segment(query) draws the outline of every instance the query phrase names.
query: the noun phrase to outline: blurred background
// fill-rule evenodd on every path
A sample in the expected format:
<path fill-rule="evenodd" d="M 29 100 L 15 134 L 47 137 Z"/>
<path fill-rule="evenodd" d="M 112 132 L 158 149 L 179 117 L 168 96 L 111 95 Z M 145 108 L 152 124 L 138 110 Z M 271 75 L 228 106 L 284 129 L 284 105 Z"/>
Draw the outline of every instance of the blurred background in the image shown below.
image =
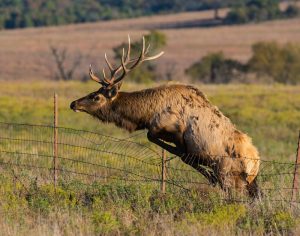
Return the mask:
<path fill-rule="evenodd" d="M 127 35 L 130 34 L 134 43 L 139 42 L 143 34 L 147 36 L 152 45 L 152 51 L 163 49 L 166 53 L 162 58 L 152 65 L 143 66 L 131 76 L 130 81 L 144 82 L 165 80 L 188 81 L 207 83 L 263 83 L 278 82 L 288 84 L 297 84 L 300 80 L 300 49 L 298 44 L 300 40 L 300 4 L 296 1 L 262 0 L 189 0 L 185 1 L 175 0 L 139 0 L 135 1 L 127 0 L 90 0 L 86 1 L 74 0 L 22 0 L 2 0 L 0 4 L 0 27 L 1 31 L 0 44 L 0 80 L 78 80 L 83 81 L 87 80 L 87 68 L 90 63 L 97 65 L 99 71 L 104 65 L 104 51 L 119 64 L 120 50 L 123 42 L 127 43 Z"/>
<path fill-rule="evenodd" d="M 300 117 L 300 13 L 300 1 L 258 0 L 124 0 L 22 0 L 1 0 L 0 8 L 0 121 L 9 122 L 43 124 L 53 124 L 52 106 L 52 97 L 55 90 L 59 95 L 59 125 L 75 128 L 93 130 L 114 135 L 124 135 L 124 132 L 112 126 L 101 124 L 83 114 L 75 114 L 68 108 L 70 102 L 98 89 L 99 85 L 89 80 L 88 73 L 89 64 L 93 64 L 95 73 L 99 74 L 105 66 L 104 52 L 117 66 L 120 62 L 121 49 L 127 44 L 127 35 L 131 36 L 134 52 L 139 51 L 142 35 L 151 45 L 151 53 L 166 51 L 162 57 L 150 63 L 145 63 L 128 75 L 123 86 L 123 90 L 131 91 L 150 87 L 170 81 L 195 84 L 240 128 L 251 135 L 263 154 L 280 156 L 294 153 Z"/>

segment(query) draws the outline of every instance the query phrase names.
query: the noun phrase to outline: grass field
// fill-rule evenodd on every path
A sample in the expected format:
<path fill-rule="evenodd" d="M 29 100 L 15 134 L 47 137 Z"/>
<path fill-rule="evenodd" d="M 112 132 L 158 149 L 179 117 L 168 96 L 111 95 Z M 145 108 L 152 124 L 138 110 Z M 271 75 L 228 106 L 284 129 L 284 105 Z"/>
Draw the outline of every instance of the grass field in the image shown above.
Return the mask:
<path fill-rule="evenodd" d="M 237 125 L 237 127 L 249 134 L 259 149 L 262 157 L 267 160 L 293 160 L 298 134 L 300 114 L 300 86 L 266 85 L 198 85 L 199 89 L 203 91 L 214 104 Z M 95 91 L 99 86 L 93 82 L 86 83 L 74 82 L 65 83 L 63 82 L 58 83 L 46 81 L 29 83 L 23 82 L 0 82 L 0 92 L 1 96 L 0 105 L 0 120 L 8 122 L 43 124 L 52 124 L 53 116 L 52 110 L 53 104 L 53 94 L 55 90 L 58 94 L 59 98 L 59 126 L 95 131 L 115 136 L 125 136 L 129 134 L 111 125 L 103 124 L 85 114 L 72 112 L 69 108 L 70 102 L 85 95 L 90 92 Z M 146 85 L 138 85 L 129 83 L 125 83 L 124 90 L 130 91 L 144 88 Z M 154 84 L 146 86 L 156 86 Z"/>
<path fill-rule="evenodd" d="M 166 195 L 161 195 L 156 185 L 138 184 L 123 185 L 117 182 L 102 184 L 94 183 L 85 187 L 76 182 L 71 181 L 59 186 L 55 195 L 52 184 L 47 183 L 36 185 L 34 178 L 27 185 L 26 190 L 19 179 L 12 181 L 4 167 L 0 175 L 1 180 L 0 195 L 0 212 L 3 216 L 0 221 L 0 226 L 4 235 L 58 235 L 62 234 L 69 235 L 73 234 L 84 235 L 104 234 L 111 235 L 125 234 L 158 235 L 203 235 L 208 234 L 217 235 L 240 234 L 296 234 L 300 231 L 297 225 L 299 212 L 291 211 L 285 199 L 275 204 L 267 199 L 253 203 L 243 203 L 229 202 L 225 204 L 214 191 L 204 197 L 199 190 L 188 194 L 180 191 L 168 191 Z M 197 86 L 242 130 L 249 134 L 260 151 L 262 159 L 289 162 L 294 162 L 298 134 L 300 114 L 300 87 L 276 85 L 269 86 L 255 85 L 227 85 L 221 86 L 205 85 Z M 103 124 L 86 115 L 72 112 L 68 107 L 71 101 L 98 88 L 95 83 L 64 82 L 56 83 L 47 81 L 30 83 L 16 82 L 0 82 L 0 120 L 7 122 L 43 124 L 51 124 L 53 117 L 52 111 L 53 107 L 52 96 L 55 90 L 59 96 L 59 124 L 66 127 L 89 130 L 119 137 L 126 137 L 130 134 L 111 125 Z M 130 91 L 142 88 L 146 86 L 126 83 L 124 90 Z M 146 140 L 144 136 L 137 136 L 135 141 Z M 22 176 L 26 176 L 27 171 L 18 172 Z M 33 171 L 33 176 L 38 174 Z"/>

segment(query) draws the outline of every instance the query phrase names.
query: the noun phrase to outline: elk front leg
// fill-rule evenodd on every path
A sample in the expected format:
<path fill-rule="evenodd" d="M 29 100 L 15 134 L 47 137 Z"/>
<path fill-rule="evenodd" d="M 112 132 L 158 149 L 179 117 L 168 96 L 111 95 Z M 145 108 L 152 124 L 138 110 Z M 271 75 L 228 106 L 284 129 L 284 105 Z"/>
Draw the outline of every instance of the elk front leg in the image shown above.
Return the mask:
<path fill-rule="evenodd" d="M 195 160 L 191 160 L 191 155 L 187 154 L 185 150 L 179 147 L 175 147 L 171 145 L 166 143 L 158 138 L 151 134 L 151 131 L 147 133 L 148 140 L 156 144 L 170 153 L 179 157 L 183 160 L 182 161 L 191 166 L 204 176 L 214 187 L 218 182 L 218 178 L 215 176 L 214 172 L 203 167 L 193 158 Z"/>
<path fill-rule="evenodd" d="M 151 123 L 149 130 L 147 134 L 148 140 L 156 144 L 166 150 L 170 153 L 175 155 L 181 158 L 183 162 L 191 166 L 204 176 L 209 182 L 215 186 L 217 184 L 218 180 L 216 176 L 213 171 L 206 168 L 200 165 L 199 161 L 200 159 L 194 155 L 191 155 L 187 153 L 186 147 L 183 136 L 185 126 L 178 112 L 167 110 L 159 114 L 158 113 Z M 167 142 L 174 143 L 175 146 L 165 143 Z"/>
<path fill-rule="evenodd" d="M 177 156 L 181 157 L 181 156 L 185 155 L 185 154 L 184 150 L 176 146 L 176 147 L 166 143 L 154 135 L 149 131 L 147 134 L 147 137 L 149 141 L 154 143 L 161 147 L 162 148 L 166 150 L 170 153 Z"/>
<path fill-rule="evenodd" d="M 149 126 L 149 131 L 148 136 L 149 140 L 155 143 L 160 146 L 166 146 L 165 142 L 172 143 L 176 146 L 176 149 L 180 149 L 184 154 L 185 147 L 183 138 L 184 128 L 185 127 L 180 116 L 178 112 L 171 111 L 169 108 L 161 113 L 156 114 L 152 120 Z M 169 149 L 170 148 L 174 151 L 171 145 L 167 145 Z"/>

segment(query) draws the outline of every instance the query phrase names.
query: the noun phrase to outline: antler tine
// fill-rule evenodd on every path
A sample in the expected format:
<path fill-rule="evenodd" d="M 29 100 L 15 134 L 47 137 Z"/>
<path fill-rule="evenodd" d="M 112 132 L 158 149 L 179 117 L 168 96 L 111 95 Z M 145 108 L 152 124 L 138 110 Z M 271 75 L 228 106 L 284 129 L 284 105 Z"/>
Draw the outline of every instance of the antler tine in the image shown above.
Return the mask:
<path fill-rule="evenodd" d="M 145 55 L 145 38 L 143 35 L 142 40 L 142 49 L 140 55 L 136 61 L 130 68 L 129 70 L 133 69 L 135 67 L 140 64 L 143 60 Z"/>
<path fill-rule="evenodd" d="M 156 59 L 163 55 L 164 53 L 164 51 L 163 51 L 158 54 L 151 57 L 148 57 L 143 60 L 143 61 L 147 61 Z"/>
<path fill-rule="evenodd" d="M 146 49 L 145 42 L 145 37 L 143 37 L 142 40 L 142 49 L 140 54 L 138 58 L 137 59 L 129 60 L 130 52 L 130 48 L 128 48 L 126 58 L 125 55 L 125 50 L 123 47 L 121 62 L 121 68 L 123 69 L 123 73 L 122 74 L 119 78 L 115 79 L 114 78 L 113 84 L 116 84 L 120 82 L 126 75 L 129 72 L 137 66 L 143 62 L 146 61 L 154 60 L 154 59 L 158 58 L 164 54 L 164 52 L 160 52 L 159 54 L 149 57 L 146 57 L 147 52 L 148 53 L 150 46 L 150 44 L 149 44 Z M 129 68 L 126 68 L 127 64 L 133 62 L 135 63 Z M 130 40 L 129 42 L 129 47 L 130 45 Z M 118 72 L 120 68 L 119 66 L 118 70 Z"/>
<path fill-rule="evenodd" d="M 123 47 L 121 62 L 121 66 L 123 70 L 123 72 L 121 76 L 113 82 L 115 83 L 113 84 L 116 84 L 122 80 L 130 70 L 127 69 L 125 64 L 126 64 L 125 58 L 124 54 L 125 56 L 125 51 Z"/>
<path fill-rule="evenodd" d="M 105 55 L 105 59 L 106 63 L 111 71 L 113 71 L 114 70 L 110 62 L 108 60 L 106 52 Z"/>
<path fill-rule="evenodd" d="M 142 40 L 142 49 L 141 53 L 140 58 L 143 59 L 145 55 L 145 38 L 143 35 Z"/>
<path fill-rule="evenodd" d="M 93 72 L 92 66 L 90 63 L 89 70 L 89 74 L 91 79 L 99 83 L 101 83 L 101 81 Z"/>
<path fill-rule="evenodd" d="M 110 70 L 111 74 L 111 78 L 109 82 L 110 84 L 114 84 L 116 79 L 115 76 L 122 68 L 124 69 L 123 65 L 121 65 L 118 67 L 114 69 L 110 62 L 109 61 L 106 54 L 105 55 L 105 59 L 106 63 L 108 66 Z M 130 36 L 128 34 L 128 47 L 126 55 L 126 57 L 123 55 L 125 55 L 124 48 L 123 49 L 122 59 L 120 60 L 124 61 L 124 65 L 125 64 L 129 62 L 130 62 L 131 44 Z M 107 82 L 108 82 L 108 80 L 105 75 L 105 71 L 103 74 Z"/>
<path fill-rule="evenodd" d="M 164 53 L 164 51 L 163 51 L 158 54 L 151 57 L 145 57 L 143 61 L 147 61 L 156 59 L 163 55 Z M 145 51 L 144 55 L 148 54 L 150 47 L 150 43 L 149 43 Z"/>
<path fill-rule="evenodd" d="M 90 78 L 98 83 L 99 83 L 104 86 L 108 86 L 110 84 L 106 82 L 108 81 L 105 81 L 99 78 L 94 74 L 92 69 L 92 65 L 90 63 L 89 72 Z"/>
<path fill-rule="evenodd" d="M 128 35 L 128 42 L 129 40 L 127 52 L 126 54 L 126 58 L 125 55 L 125 50 L 123 47 L 122 51 L 121 64 L 119 68 L 118 67 L 118 72 L 121 67 L 123 69 L 123 73 L 122 74 L 119 78 L 115 79 L 114 80 L 113 84 L 116 84 L 120 82 L 126 75 L 130 70 L 131 69 L 127 69 L 126 66 L 127 63 L 132 62 L 130 59 L 130 38 Z"/>
<path fill-rule="evenodd" d="M 125 58 L 125 50 L 123 47 L 122 52 L 121 65 L 124 71 L 127 71 L 127 69 L 125 65 L 127 61 L 128 55 L 128 53 Z"/>
<path fill-rule="evenodd" d="M 150 48 L 150 44 L 148 44 L 146 48 L 145 38 L 143 35 L 142 40 L 142 48 L 140 54 L 138 58 L 132 59 L 130 59 L 131 49 L 131 40 L 129 34 L 128 37 L 128 47 L 126 51 L 126 56 L 125 53 L 125 48 L 122 49 L 121 65 L 114 69 L 112 65 L 109 61 L 106 54 L 105 55 L 105 60 L 108 67 L 110 71 L 110 78 L 106 77 L 105 69 L 103 69 L 103 75 L 104 79 L 102 80 L 94 76 L 94 75 L 91 69 L 90 71 L 90 75 L 92 79 L 102 84 L 108 88 L 110 88 L 115 85 L 119 83 L 122 79 L 123 80 L 127 73 L 143 62 L 153 60 L 163 55 L 164 53 L 165 52 L 160 52 L 159 54 L 149 57 L 147 57 Z M 119 70 L 123 70 L 123 73 L 117 78 L 116 79 L 116 75 L 121 71 Z M 133 63 L 129 68 L 127 68 L 128 64 L 130 64 Z"/>
<path fill-rule="evenodd" d="M 131 46 L 131 40 L 129 34 L 128 37 L 128 47 L 127 51 L 126 60 L 128 63 L 130 60 Z"/>
<path fill-rule="evenodd" d="M 129 70 L 126 68 L 126 64 L 134 61 L 135 60 L 130 60 L 131 46 L 131 42 L 129 34 L 128 37 L 128 48 L 125 57 L 125 50 L 123 47 L 122 50 L 121 65 L 113 71 L 112 70 L 111 77 L 111 84 L 114 85 L 116 84 L 123 79 Z M 123 72 L 122 75 L 118 78 L 113 77 L 121 70 L 119 69 L 123 69 Z"/>
<path fill-rule="evenodd" d="M 108 78 L 106 78 L 105 68 L 103 68 L 102 71 L 104 79 L 108 81 L 107 82 L 109 81 Z"/>
<path fill-rule="evenodd" d="M 125 66 L 125 64 L 129 63 L 130 62 L 134 62 L 130 60 L 131 46 L 130 40 L 130 36 L 128 34 L 128 47 L 127 52 L 125 57 L 125 50 L 126 49 L 122 48 L 121 66 L 122 68 L 126 70 L 127 70 Z"/>

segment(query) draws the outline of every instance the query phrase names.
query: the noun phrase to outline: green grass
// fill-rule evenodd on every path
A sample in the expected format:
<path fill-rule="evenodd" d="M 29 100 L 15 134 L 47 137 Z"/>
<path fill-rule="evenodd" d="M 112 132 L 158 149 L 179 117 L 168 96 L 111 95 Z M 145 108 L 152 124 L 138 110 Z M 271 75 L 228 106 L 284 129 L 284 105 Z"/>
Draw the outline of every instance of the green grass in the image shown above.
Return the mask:
<path fill-rule="evenodd" d="M 22 168 L 0 166 L 0 228 L 4 235 L 56 235 L 60 234 L 105 235 L 118 234 L 133 235 L 202 235 L 211 234 L 215 235 L 250 234 L 299 234 L 299 209 L 291 211 L 289 202 L 290 192 L 283 190 L 268 194 L 260 201 L 252 203 L 223 201 L 224 196 L 219 191 L 200 187 L 190 192 L 167 185 L 167 194 L 159 193 L 159 183 L 146 183 L 111 180 L 99 182 L 91 178 L 83 180 L 71 175 L 61 175 L 56 193 L 54 190 L 50 170 L 29 170 Z M 286 162 L 294 162 L 300 122 L 300 86 L 264 85 L 226 85 L 217 86 L 199 85 L 199 87 L 220 110 L 232 120 L 238 128 L 250 135 L 261 154 L 262 159 Z M 74 113 L 68 108 L 71 101 L 97 89 L 96 83 L 58 83 L 50 82 L 16 83 L 0 82 L 0 122 L 43 124 L 51 125 L 53 121 L 53 92 L 57 91 L 59 98 L 59 126 L 88 130 L 117 137 L 128 137 L 130 134 L 112 125 L 103 124 L 83 113 Z M 154 177 L 159 174 L 157 170 L 126 159 L 122 160 L 113 155 L 104 155 L 100 158 L 91 151 L 85 153 L 80 149 L 65 148 L 62 152 L 63 156 L 107 165 L 116 166 Z M 17 150 L 21 148 L 27 152 L 51 155 L 51 147 L 31 145 L 20 146 L 12 142 L 1 141 L 0 145 Z M 262 176 L 266 187 L 290 187 L 291 178 L 274 177 Z M 34 159 L 30 156 L 22 157 L 15 155 L 16 162 L 51 166 L 51 159 Z M 34 137 L 35 133 L 20 129 L 15 135 L 19 137 Z M 285 171 L 283 166 L 275 166 L 268 170 L 263 170 L 274 174 Z M 81 170 L 90 173 L 106 174 L 104 169 L 90 168 Z M 125 83 L 125 90 L 135 90 L 145 86 Z M 133 140 L 147 144 L 146 135 L 138 135 Z M 64 141 L 71 143 L 78 142 L 65 132 Z M 39 139 L 48 140 L 51 130 L 40 135 Z M 82 167 L 65 162 L 64 166 L 78 170 Z M 116 144 L 107 143 L 107 149 L 115 150 Z M 8 160 L 9 156 L 0 155 L 1 161 Z M 168 177 L 178 178 L 175 173 L 170 172 Z M 193 180 L 197 177 L 193 174 L 185 178 Z M 130 152 L 134 156 L 139 154 L 138 150 Z M 182 163 L 175 163 L 177 167 L 183 168 Z M 1 130 L 1 135 L 5 134 L 6 130 Z M 150 161 L 150 156 L 143 159 Z M 273 202 L 274 196 L 279 201 Z M 95 138 L 91 136 L 84 137 Z"/>
<path fill-rule="evenodd" d="M 300 129 L 300 86 L 266 85 L 224 85 L 220 86 L 198 85 L 199 89 L 203 91 L 209 98 L 213 104 L 219 107 L 221 111 L 233 121 L 239 129 L 249 134 L 258 148 L 263 159 L 289 161 L 293 160 L 295 153 L 299 129 Z M 97 85 L 93 82 L 84 84 L 73 82 L 67 83 L 41 82 L 25 83 L 15 82 L 11 83 L 5 82 L 0 82 L 0 121 L 22 123 L 45 124 L 53 124 L 53 94 L 55 90 L 59 97 L 59 126 L 95 131 L 105 134 L 120 137 L 128 137 L 130 134 L 110 124 L 103 124 L 83 113 L 74 113 L 69 108 L 70 102 L 85 95 L 90 92 L 97 90 Z M 144 88 L 145 86 L 127 83 L 124 89 L 130 91 Z"/>
<path fill-rule="evenodd" d="M 208 233 L 222 235 L 242 234 L 246 235 L 253 234 L 291 234 L 297 231 L 297 224 L 300 218 L 289 209 L 289 205 L 284 203 L 272 204 L 267 201 L 258 202 L 250 204 L 236 203 L 223 203 L 218 196 L 211 194 L 204 198 L 197 191 L 187 194 L 183 192 L 172 192 L 162 195 L 156 190 L 146 185 L 95 184 L 88 186 L 83 186 L 75 182 L 71 182 L 54 190 L 53 185 L 36 186 L 34 182 L 25 191 L 19 182 L 12 184 L 1 175 L 1 179 L 3 183 L 0 187 L 1 213 L 6 217 L 1 217 L 0 222 L 2 233 L 7 234 L 16 231 L 18 235 L 29 234 L 55 235 L 59 233 L 70 235 L 79 234 L 89 235 L 118 234 L 130 235 L 134 234 L 143 235 L 169 234 L 174 235 L 204 235 Z"/>

